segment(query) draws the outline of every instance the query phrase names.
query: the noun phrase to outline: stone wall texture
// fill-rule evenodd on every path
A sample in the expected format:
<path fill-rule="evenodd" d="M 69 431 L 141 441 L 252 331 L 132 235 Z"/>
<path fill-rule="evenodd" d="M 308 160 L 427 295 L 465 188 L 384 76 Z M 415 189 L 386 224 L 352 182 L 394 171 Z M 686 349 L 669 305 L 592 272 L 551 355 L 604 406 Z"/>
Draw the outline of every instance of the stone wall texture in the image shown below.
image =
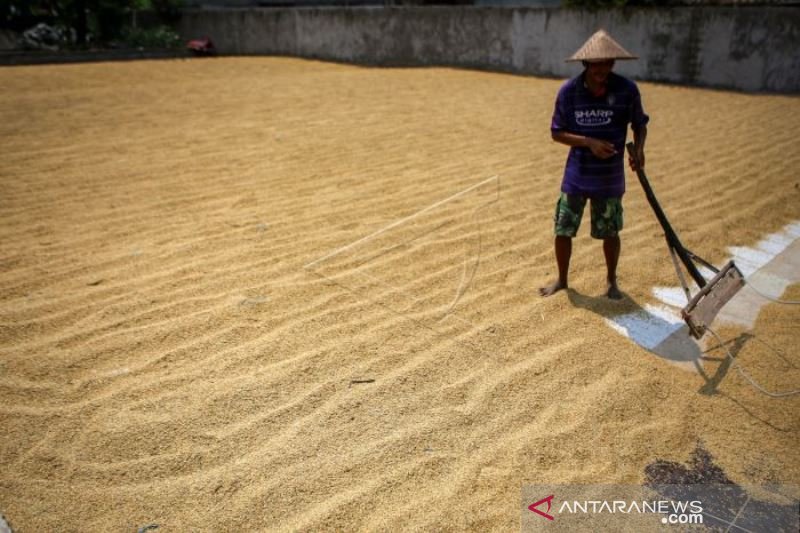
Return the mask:
<path fill-rule="evenodd" d="M 638 8 L 593 11 L 559 8 L 490 7 L 455 6 L 451 7 L 330 7 L 308 8 L 214 8 L 185 10 L 178 29 L 185 39 L 209 35 L 221 54 L 284 55 L 372 65 L 397 66 L 447 65 L 556 77 L 568 77 L 576 74 L 577 66 L 564 62 L 597 28 L 605 28 L 626 48 L 641 58 L 637 61 L 619 62 L 616 70 L 635 79 L 750 91 L 800 93 L 800 9 L 789 7 L 716 7 Z"/>

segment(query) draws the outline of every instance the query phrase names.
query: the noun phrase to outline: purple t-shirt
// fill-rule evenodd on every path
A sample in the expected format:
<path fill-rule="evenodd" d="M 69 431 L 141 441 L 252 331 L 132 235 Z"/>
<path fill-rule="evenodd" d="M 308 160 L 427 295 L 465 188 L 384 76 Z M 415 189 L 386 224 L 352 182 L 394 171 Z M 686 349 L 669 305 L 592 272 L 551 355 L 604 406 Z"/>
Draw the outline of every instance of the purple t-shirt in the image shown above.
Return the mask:
<path fill-rule="evenodd" d="M 625 146 L 628 124 L 636 129 L 648 123 L 649 117 L 644 113 L 638 88 L 634 82 L 612 72 L 609 76 L 606 94 L 600 97 L 594 97 L 584 84 L 584 73 L 565 82 L 558 93 L 551 125 L 551 132 L 562 131 L 605 140 L 614 144 L 617 153 L 609 159 L 601 159 L 593 155 L 588 147 L 571 147 L 567 160 L 561 188 L 562 192 L 600 198 L 621 197 L 625 191 L 624 163 Z"/>

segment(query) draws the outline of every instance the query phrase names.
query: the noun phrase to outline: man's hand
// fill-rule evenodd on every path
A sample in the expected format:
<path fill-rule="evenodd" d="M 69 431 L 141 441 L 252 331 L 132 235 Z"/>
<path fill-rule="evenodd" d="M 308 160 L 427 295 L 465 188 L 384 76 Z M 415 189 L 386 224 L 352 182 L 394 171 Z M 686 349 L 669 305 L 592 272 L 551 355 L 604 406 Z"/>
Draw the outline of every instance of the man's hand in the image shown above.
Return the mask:
<path fill-rule="evenodd" d="M 603 159 L 607 159 L 613 156 L 617 153 L 612 143 L 598 139 L 586 137 L 586 145 L 596 157 Z"/>
<path fill-rule="evenodd" d="M 645 161 L 645 155 L 643 150 L 637 150 L 637 155 L 635 159 L 629 155 L 629 163 L 631 170 L 635 172 L 640 169 L 644 171 Z M 639 163 L 638 168 L 636 162 L 637 158 Z"/>
<path fill-rule="evenodd" d="M 644 152 L 645 142 L 647 135 L 647 129 L 646 125 L 642 125 L 639 127 L 633 129 L 633 133 L 636 156 L 638 160 L 638 167 L 633 157 L 629 157 L 629 164 L 632 171 L 644 170 L 645 164 L 645 154 Z"/>
<path fill-rule="evenodd" d="M 553 140 L 572 147 L 584 147 L 589 148 L 592 153 L 597 157 L 603 159 L 607 159 L 615 155 L 617 152 L 613 144 L 607 141 L 575 134 L 564 131 L 553 131 L 552 136 Z"/>

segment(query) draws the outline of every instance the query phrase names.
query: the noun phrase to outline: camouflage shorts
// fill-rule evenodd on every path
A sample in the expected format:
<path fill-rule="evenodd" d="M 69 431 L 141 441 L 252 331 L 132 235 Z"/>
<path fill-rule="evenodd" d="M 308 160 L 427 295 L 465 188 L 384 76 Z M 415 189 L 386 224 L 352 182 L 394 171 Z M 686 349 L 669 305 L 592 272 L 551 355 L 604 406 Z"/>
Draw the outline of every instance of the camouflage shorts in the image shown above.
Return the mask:
<path fill-rule="evenodd" d="M 603 239 L 616 236 L 623 227 L 623 211 L 621 198 L 591 198 L 591 236 L 596 239 Z M 567 194 L 562 192 L 557 202 L 555 216 L 555 235 L 560 236 L 575 237 L 579 228 L 586 203 L 588 197 Z"/>

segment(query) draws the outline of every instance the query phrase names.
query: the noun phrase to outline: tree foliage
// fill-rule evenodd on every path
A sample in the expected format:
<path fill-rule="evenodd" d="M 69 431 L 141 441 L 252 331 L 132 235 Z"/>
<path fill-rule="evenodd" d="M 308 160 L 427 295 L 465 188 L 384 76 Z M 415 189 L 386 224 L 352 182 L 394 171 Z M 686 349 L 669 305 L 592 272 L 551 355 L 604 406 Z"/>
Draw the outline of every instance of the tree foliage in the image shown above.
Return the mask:
<path fill-rule="evenodd" d="M 121 38 L 125 31 L 134 21 L 133 13 L 140 11 L 153 11 L 162 23 L 172 24 L 177 20 L 182 0 L 0 0 L 0 27 L 20 31 L 27 29 L 40 22 L 66 29 L 74 30 L 77 44 L 81 45 L 87 42 L 87 38 L 90 34 L 94 42 L 105 43 Z"/>
<path fill-rule="evenodd" d="M 619 8 L 629 6 L 662 6 L 673 5 L 677 2 L 674 0 L 562 0 L 564 5 L 570 7 L 575 7 L 593 9 L 598 9 Z"/>

